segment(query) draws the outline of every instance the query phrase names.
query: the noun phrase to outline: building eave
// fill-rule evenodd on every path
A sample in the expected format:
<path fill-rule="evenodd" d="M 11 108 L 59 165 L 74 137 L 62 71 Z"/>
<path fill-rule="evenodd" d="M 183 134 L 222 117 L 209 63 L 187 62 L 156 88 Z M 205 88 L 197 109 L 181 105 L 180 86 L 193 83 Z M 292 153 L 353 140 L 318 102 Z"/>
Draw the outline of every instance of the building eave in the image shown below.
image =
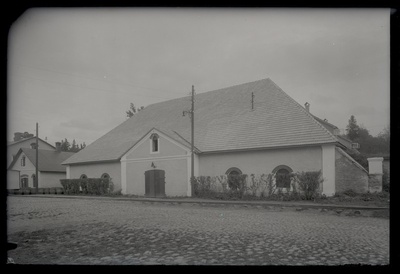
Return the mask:
<path fill-rule="evenodd" d="M 116 159 L 101 160 L 93 161 L 76 162 L 70 163 L 63 163 L 60 165 L 71 166 L 77 165 L 94 164 L 109 163 L 116 162 L 120 162 L 121 157 Z"/>
<path fill-rule="evenodd" d="M 324 145 L 331 144 L 335 145 L 339 142 L 326 142 L 324 143 L 302 144 L 298 145 L 285 145 L 281 146 L 265 147 L 260 147 L 246 148 L 240 149 L 224 150 L 204 151 L 200 152 L 199 155 L 209 154 L 224 153 L 244 152 L 253 151 L 267 150 L 286 149 L 294 148 L 311 147 L 319 146 Z"/>

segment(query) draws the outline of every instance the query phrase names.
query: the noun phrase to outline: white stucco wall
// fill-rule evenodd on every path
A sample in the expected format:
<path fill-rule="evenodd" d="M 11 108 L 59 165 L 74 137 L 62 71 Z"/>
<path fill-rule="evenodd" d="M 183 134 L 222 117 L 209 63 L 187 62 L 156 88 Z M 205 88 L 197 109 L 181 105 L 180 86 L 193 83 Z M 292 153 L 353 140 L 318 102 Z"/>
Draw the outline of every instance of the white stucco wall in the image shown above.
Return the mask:
<path fill-rule="evenodd" d="M 120 162 L 111 162 L 109 163 L 83 164 L 75 165 L 69 165 L 69 173 L 70 179 L 79 179 L 83 173 L 89 178 L 100 178 L 103 173 L 108 173 L 112 179 L 114 186 L 114 191 L 121 190 L 121 166 Z"/>
<path fill-rule="evenodd" d="M 325 144 L 327 145 L 322 145 L 322 175 L 324 180 L 323 183 L 323 189 L 322 193 L 326 195 L 327 196 L 331 196 L 335 194 L 336 190 L 336 181 L 335 177 L 336 167 L 335 161 L 336 163 L 336 154 L 335 145 L 333 144 Z"/>
<path fill-rule="evenodd" d="M 7 170 L 7 189 L 19 189 L 20 187 L 20 175 L 19 171 L 13 170 Z"/>
<path fill-rule="evenodd" d="M 122 179 L 122 193 L 128 194 L 145 195 L 145 171 L 153 169 L 150 164 L 154 163 L 157 169 L 165 170 L 165 194 L 168 196 L 186 196 L 190 195 L 190 150 L 186 147 L 158 131 L 154 130 L 153 132 L 159 134 L 159 153 L 151 153 L 151 142 L 150 138 L 151 132 L 146 136 L 136 145 L 122 157 L 121 161 Z"/>
<path fill-rule="evenodd" d="M 39 175 L 39 188 L 61 187 L 62 187 L 61 182 L 60 184 L 60 179 L 65 179 L 66 177 L 66 173 L 40 172 Z"/>
<path fill-rule="evenodd" d="M 199 158 L 199 175 L 210 176 L 214 176 L 223 175 L 229 168 L 234 167 L 239 168 L 243 174 L 268 174 L 272 172 L 274 168 L 280 165 L 285 165 L 290 167 L 294 172 L 299 171 L 317 171 L 322 169 L 322 153 L 321 146 L 316 146 L 314 147 L 292 148 L 263 150 L 257 151 L 239 152 L 235 152 L 212 154 L 201 154 Z"/>
<path fill-rule="evenodd" d="M 32 187 L 34 186 L 33 183 L 32 175 L 35 174 L 36 174 L 36 167 L 32 164 L 28 158 L 24 153 L 21 153 L 17 159 L 11 170 L 15 170 L 20 172 L 20 177 L 27 175 L 28 179 L 28 187 Z M 21 161 L 22 157 L 25 157 L 25 166 L 23 166 L 21 165 Z M 40 177 L 39 175 L 39 179 L 40 181 Z"/>
<path fill-rule="evenodd" d="M 151 153 L 151 140 L 149 137 L 150 133 L 149 135 L 142 139 L 133 150 L 127 153 L 126 158 L 129 159 L 134 159 L 152 157 L 166 157 L 182 155 L 186 155 L 187 151 L 184 148 L 180 147 L 166 138 L 160 134 L 159 141 L 159 151 L 155 153 Z"/>
<path fill-rule="evenodd" d="M 186 166 L 187 164 L 187 157 L 175 159 L 168 158 L 160 159 L 151 159 L 126 162 L 126 176 L 127 180 L 126 189 L 127 194 L 145 195 L 145 176 L 144 171 L 153 169 L 150 164 L 153 162 L 157 168 L 165 171 L 165 194 L 168 196 L 187 196 L 188 188 L 188 175 Z"/>

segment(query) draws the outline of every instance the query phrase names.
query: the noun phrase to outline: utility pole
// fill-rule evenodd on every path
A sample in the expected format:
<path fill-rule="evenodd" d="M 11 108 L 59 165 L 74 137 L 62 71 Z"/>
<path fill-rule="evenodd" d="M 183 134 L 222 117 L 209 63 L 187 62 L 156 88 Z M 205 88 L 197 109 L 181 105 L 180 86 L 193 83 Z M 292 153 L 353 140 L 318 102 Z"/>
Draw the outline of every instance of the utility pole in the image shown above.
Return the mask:
<path fill-rule="evenodd" d="M 36 148 L 35 146 L 36 150 L 36 173 L 35 177 L 36 185 L 36 193 L 38 193 L 38 166 L 39 168 L 38 152 L 39 147 L 38 140 L 38 123 L 36 123 Z"/>
<path fill-rule="evenodd" d="M 191 193 L 193 197 L 193 192 L 194 174 L 194 87 L 192 84 L 192 99 L 191 118 Z"/>
<path fill-rule="evenodd" d="M 191 110 L 187 111 L 183 111 L 183 115 L 184 117 L 186 113 L 187 114 L 190 116 L 191 120 L 191 176 L 190 180 L 191 186 L 191 194 L 193 197 L 193 193 L 194 173 L 194 95 L 195 95 L 194 91 L 194 87 L 192 84 Z"/>

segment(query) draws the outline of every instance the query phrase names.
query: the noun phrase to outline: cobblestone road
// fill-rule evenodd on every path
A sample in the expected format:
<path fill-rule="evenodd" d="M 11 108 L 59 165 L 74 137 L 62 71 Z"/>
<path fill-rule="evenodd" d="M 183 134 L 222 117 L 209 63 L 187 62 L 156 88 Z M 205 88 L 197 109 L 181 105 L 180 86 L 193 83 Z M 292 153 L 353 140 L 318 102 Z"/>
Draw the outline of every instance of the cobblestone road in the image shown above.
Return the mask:
<path fill-rule="evenodd" d="M 293 208 L 269 207 L 250 207 L 226 205 L 156 203 L 110 200 L 50 198 L 11 196 L 7 200 L 8 210 L 8 240 L 18 242 L 18 249 L 8 252 L 17 264 L 58 264 L 101 265 L 105 264 L 130 265 L 144 264 L 165 265 L 298 265 L 389 264 L 389 219 L 357 216 L 343 216 L 333 212 L 320 212 L 316 209 L 297 211 Z"/>

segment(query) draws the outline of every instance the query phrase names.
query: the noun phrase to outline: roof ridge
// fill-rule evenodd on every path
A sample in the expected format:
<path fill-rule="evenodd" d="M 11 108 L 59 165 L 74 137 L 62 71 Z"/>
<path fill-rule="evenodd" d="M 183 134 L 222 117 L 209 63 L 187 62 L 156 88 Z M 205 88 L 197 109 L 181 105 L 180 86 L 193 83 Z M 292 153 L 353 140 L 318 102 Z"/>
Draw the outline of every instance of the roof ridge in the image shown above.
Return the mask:
<path fill-rule="evenodd" d="M 311 113 L 305 109 L 296 101 L 280 88 L 275 82 L 271 80 L 272 83 L 288 98 L 293 102 L 294 102 L 297 107 L 301 109 L 301 111 L 302 111 L 311 118 L 311 122 L 312 121 L 323 130 L 332 138 L 337 142 L 337 138 L 315 119 Z"/>
<path fill-rule="evenodd" d="M 244 83 L 234 85 L 222 88 L 214 89 L 215 90 L 210 90 L 196 94 L 198 95 L 202 95 L 207 93 L 216 92 L 223 90 L 232 88 L 244 85 L 252 84 L 254 83 L 263 81 L 268 80 L 273 81 L 268 77 L 263 79 L 262 79 Z M 188 97 L 192 96 L 191 95 L 187 95 L 182 97 L 174 98 L 167 100 L 151 104 L 147 106 L 147 107 L 163 103 L 171 101 L 178 100 Z"/>
<path fill-rule="evenodd" d="M 333 124 L 328 122 L 328 120 L 324 121 L 326 120 L 320 118 L 315 115 L 311 114 L 311 115 L 321 123 L 325 123 L 333 127 L 338 128 L 337 126 Z"/>
<path fill-rule="evenodd" d="M 36 136 L 31 136 L 33 137 L 24 138 L 20 140 L 16 141 L 13 141 L 7 144 L 7 146 L 12 145 L 25 141 L 29 140 L 33 138 L 36 138 Z M 55 149 L 55 147 L 46 141 L 42 139 L 39 136 L 38 139 L 47 144 Z"/>
<path fill-rule="evenodd" d="M 252 84 L 254 84 L 254 83 L 263 81 L 268 80 L 273 81 L 268 77 L 263 79 L 257 80 L 256 80 L 249 82 L 238 84 L 226 87 L 213 90 L 206 91 L 199 94 L 200 96 L 200 94 L 204 94 L 213 92 L 217 92 L 222 90 L 234 88 L 240 86 Z"/>

